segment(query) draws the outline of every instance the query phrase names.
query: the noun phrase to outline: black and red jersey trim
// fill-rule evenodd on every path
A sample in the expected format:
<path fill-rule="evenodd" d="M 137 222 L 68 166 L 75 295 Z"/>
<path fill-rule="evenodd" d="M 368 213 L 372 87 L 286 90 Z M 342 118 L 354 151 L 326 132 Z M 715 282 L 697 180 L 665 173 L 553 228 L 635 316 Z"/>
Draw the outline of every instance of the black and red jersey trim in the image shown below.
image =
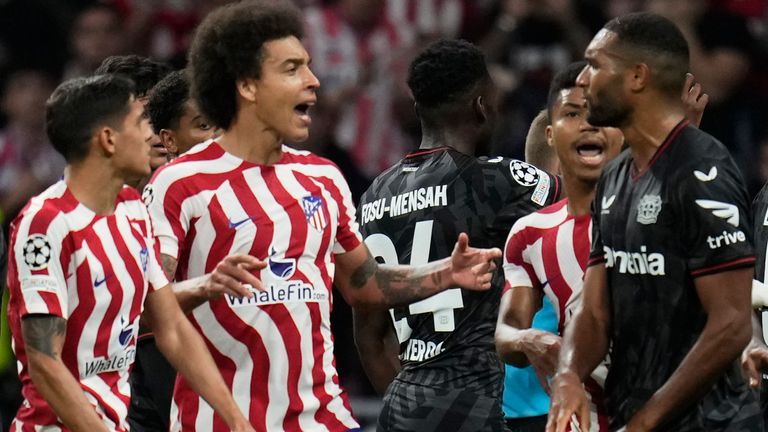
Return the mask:
<path fill-rule="evenodd" d="M 693 270 L 690 272 L 693 277 L 698 277 L 734 269 L 746 267 L 754 264 L 755 260 L 755 256 L 751 256 L 733 260 L 718 264 Z"/>

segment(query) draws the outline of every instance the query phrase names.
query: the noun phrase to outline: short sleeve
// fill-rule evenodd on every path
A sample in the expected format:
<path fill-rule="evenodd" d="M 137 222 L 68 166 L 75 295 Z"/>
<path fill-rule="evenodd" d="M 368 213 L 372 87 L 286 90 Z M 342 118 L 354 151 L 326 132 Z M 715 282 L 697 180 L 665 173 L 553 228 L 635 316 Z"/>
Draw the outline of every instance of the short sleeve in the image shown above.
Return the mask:
<path fill-rule="evenodd" d="M 725 154 L 718 158 L 712 157 L 702 160 L 696 169 L 684 169 L 680 171 L 680 179 L 676 184 L 673 191 L 676 213 L 680 215 L 676 222 L 679 226 L 683 250 L 687 252 L 687 263 L 693 277 L 695 277 L 750 265 L 755 261 L 752 245 L 751 218 L 749 210 L 749 199 L 740 174 L 729 155 Z"/>
<path fill-rule="evenodd" d="M 43 314 L 57 316 L 67 319 L 69 315 L 67 283 L 66 282 L 64 258 L 69 254 L 62 250 L 69 249 L 65 243 L 67 236 L 67 227 L 61 213 L 53 209 L 44 208 L 36 212 L 27 214 L 20 218 L 14 227 L 12 236 L 13 240 L 9 279 L 14 276 L 9 282 L 9 289 L 18 291 L 22 309 L 19 313 L 21 317 L 31 314 Z"/>
<path fill-rule="evenodd" d="M 356 216 L 356 211 L 348 183 L 337 169 L 339 179 L 334 182 L 337 192 L 334 197 L 337 201 L 337 206 L 339 211 L 337 228 L 335 242 L 333 248 L 333 253 L 339 254 L 351 251 L 357 247 L 362 243 L 362 237 L 359 230 L 359 225 Z"/>
<path fill-rule="evenodd" d="M 602 212 L 601 206 L 603 194 L 603 176 L 598 184 L 595 196 L 591 205 L 592 230 L 591 235 L 592 239 L 590 253 L 588 261 L 588 266 L 591 266 L 605 262 L 605 253 L 600 230 L 600 216 Z"/>
<path fill-rule="evenodd" d="M 527 287 L 540 288 L 540 283 L 528 254 L 529 244 L 526 238 L 526 228 L 525 219 L 520 219 L 515 224 L 511 230 L 505 245 L 504 252 L 503 268 L 506 283 L 505 284 L 504 292 L 513 287 L 523 286 Z"/>
<path fill-rule="evenodd" d="M 525 162 L 513 159 L 505 159 L 501 168 L 506 184 L 496 186 L 497 189 L 509 191 L 508 195 L 500 197 L 499 210 L 494 225 L 504 227 L 512 226 L 517 220 L 557 201 L 560 191 L 560 179 Z"/>
<path fill-rule="evenodd" d="M 182 195 L 184 191 L 180 181 L 170 182 L 164 175 L 166 171 L 160 171 L 144 189 L 142 195 L 142 199 L 149 213 L 154 231 L 154 235 L 158 244 L 159 253 L 178 259 L 179 250 L 183 249 L 184 240 L 189 228 L 189 217 L 183 210 L 182 205 L 184 199 Z"/>

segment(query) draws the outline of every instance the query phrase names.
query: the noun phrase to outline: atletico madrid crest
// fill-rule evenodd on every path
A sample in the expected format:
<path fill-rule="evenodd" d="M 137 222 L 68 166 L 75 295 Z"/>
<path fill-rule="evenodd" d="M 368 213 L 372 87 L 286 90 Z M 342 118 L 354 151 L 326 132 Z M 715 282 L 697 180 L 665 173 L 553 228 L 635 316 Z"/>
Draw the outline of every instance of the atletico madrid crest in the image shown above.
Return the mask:
<path fill-rule="evenodd" d="M 302 198 L 302 204 L 305 216 L 309 224 L 318 231 L 322 231 L 326 227 L 327 223 L 325 216 L 322 210 L 323 200 L 320 196 L 312 195 L 307 197 Z"/>

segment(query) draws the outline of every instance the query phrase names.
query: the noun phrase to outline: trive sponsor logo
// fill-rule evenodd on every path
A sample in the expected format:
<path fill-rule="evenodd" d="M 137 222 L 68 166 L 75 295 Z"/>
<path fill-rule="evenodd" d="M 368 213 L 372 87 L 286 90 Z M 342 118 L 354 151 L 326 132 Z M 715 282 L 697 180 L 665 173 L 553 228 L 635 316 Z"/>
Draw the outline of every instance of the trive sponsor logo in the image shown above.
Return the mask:
<path fill-rule="evenodd" d="M 127 370 L 134 361 L 136 356 L 136 351 L 135 346 L 130 346 L 120 353 L 111 357 L 106 358 L 102 357 L 85 362 L 81 370 L 81 374 L 83 378 L 106 372 L 118 371 L 123 370 Z"/>
<path fill-rule="evenodd" d="M 437 343 L 424 341 L 416 339 L 409 339 L 406 349 L 403 353 L 400 354 L 400 359 L 404 361 L 416 361 L 421 362 L 432 358 L 444 351 L 443 342 Z"/>
<path fill-rule="evenodd" d="M 448 204 L 447 193 L 447 185 L 440 185 L 421 188 L 391 197 L 387 203 L 387 198 L 382 198 L 363 205 L 361 212 L 361 220 L 363 224 L 383 218 L 386 215 L 390 217 L 394 217 L 404 215 L 416 211 L 432 207 L 446 206 Z"/>
<path fill-rule="evenodd" d="M 732 245 L 741 242 L 746 242 L 746 234 L 740 230 L 735 232 L 731 232 L 723 231 L 722 235 L 712 236 L 708 236 L 706 240 L 710 249 L 716 249 L 722 246 Z"/>
<path fill-rule="evenodd" d="M 282 282 L 267 284 L 264 291 L 259 291 L 251 287 L 250 290 L 254 296 L 250 298 L 245 297 L 239 298 L 228 294 L 226 297 L 230 307 L 258 306 L 282 303 L 303 302 L 318 302 L 328 300 L 328 293 L 324 290 L 317 290 L 313 285 L 300 281 L 295 280 Z"/>
<path fill-rule="evenodd" d="M 659 253 L 647 253 L 646 246 L 640 246 L 640 252 L 632 252 L 618 251 L 606 246 L 604 248 L 606 263 L 606 267 L 611 268 L 616 267 L 621 274 L 647 274 L 655 276 L 665 275 L 665 257 Z"/>

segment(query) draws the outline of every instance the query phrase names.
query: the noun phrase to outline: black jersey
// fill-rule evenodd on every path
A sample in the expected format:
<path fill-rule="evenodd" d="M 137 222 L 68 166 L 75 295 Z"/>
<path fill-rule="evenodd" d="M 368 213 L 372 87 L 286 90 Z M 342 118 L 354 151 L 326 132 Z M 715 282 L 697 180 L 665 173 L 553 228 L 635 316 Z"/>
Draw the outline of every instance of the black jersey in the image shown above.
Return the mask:
<path fill-rule="evenodd" d="M 450 256 L 459 233 L 467 232 L 472 247 L 503 247 L 510 228 L 518 218 L 553 202 L 559 193 L 559 179 L 523 162 L 505 158 L 474 158 L 447 147 L 441 147 L 412 153 L 378 177 L 362 197 L 358 214 L 362 233 L 372 254 L 390 264 L 421 264 Z M 503 276 L 500 266 L 494 277 L 491 290 L 484 292 L 451 289 L 406 307 L 392 309 L 391 313 L 400 344 L 400 359 L 403 367 L 398 380 L 419 385 L 466 390 L 492 397 L 500 396 L 503 368 L 494 348 L 494 331 L 503 284 Z"/>
<path fill-rule="evenodd" d="M 756 259 L 754 279 L 764 284 L 766 283 L 766 260 L 768 256 L 767 250 L 768 246 L 768 183 L 760 191 L 755 198 L 752 204 L 752 209 L 754 233 L 754 239 Z"/>
<path fill-rule="evenodd" d="M 606 383 L 606 405 L 613 428 L 623 425 L 668 379 L 697 340 L 707 321 L 693 284 L 696 277 L 754 265 L 748 196 L 739 172 L 725 147 L 711 136 L 683 122 L 672 131 L 643 172 L 635 172 L 630 151 L 625 151 L 604 170 L 593 205 L 593 243 L 590 265 L 603 261 L 607 268 L 609 297 L 611 301 L 611 366 Z M 664 428 L 673 431 L 763 430 L 750 427 L 752 419 L 759 420 L 759 408 L 741 373 L 738 361 L 734 361 L 708 394 Z M 742 429 L 732 429 L 738 423 Z"/>

